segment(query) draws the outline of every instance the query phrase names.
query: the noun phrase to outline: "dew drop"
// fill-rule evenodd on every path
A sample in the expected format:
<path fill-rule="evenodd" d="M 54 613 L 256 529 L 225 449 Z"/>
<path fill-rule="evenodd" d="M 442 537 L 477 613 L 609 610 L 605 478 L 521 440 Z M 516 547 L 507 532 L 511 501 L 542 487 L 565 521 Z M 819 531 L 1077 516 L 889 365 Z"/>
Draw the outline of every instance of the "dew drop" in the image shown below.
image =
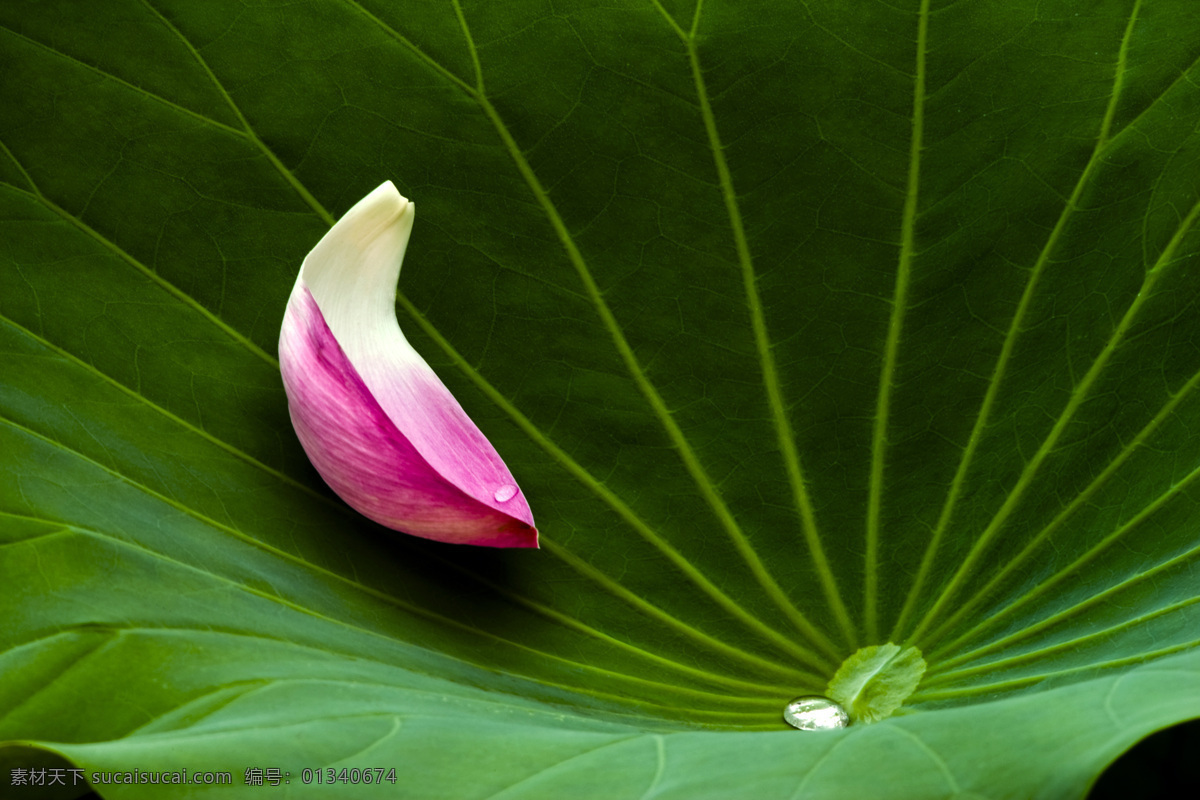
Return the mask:
<path fill-rule="evenodd" d="M 844 728 L 850 724 L 849 714 L 837 703 L 823 696 L 810 695 L 794 698 L 785 708 L 783 714 L 784 720 L 791 726 L 800 730 L 830 730 Z"/>
<path fill-rule="evenodd" d="M 518 492 L 518 486 L 511 484 L 505 484 L 498 488 L 494 493 L 494 499 L 498 502 L 506 502 L 515 497 Z"/>

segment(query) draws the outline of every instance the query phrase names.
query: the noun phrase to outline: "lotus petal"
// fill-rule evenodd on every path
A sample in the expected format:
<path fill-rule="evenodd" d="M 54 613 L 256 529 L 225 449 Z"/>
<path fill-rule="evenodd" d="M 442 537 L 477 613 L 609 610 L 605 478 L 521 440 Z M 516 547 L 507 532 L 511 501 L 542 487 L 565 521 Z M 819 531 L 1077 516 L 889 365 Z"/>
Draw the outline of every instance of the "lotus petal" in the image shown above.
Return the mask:
<path fill-rule="evenodd" d="M 413 535 L 446 542 L 498 547 L 537 547 L 537 533 L 528 503 L 502 459 L 433 371 L 403 336 L 395 315 L 395 293 L 402 260 L 412 228 L 415 208 L 389 181 L 377 188 L 346 213 L 305 258 L 287 307 L 279 340 L 280 363 L 293 426 L 310 460 L 330 487 L 354 509 L 384 526 Z"/>

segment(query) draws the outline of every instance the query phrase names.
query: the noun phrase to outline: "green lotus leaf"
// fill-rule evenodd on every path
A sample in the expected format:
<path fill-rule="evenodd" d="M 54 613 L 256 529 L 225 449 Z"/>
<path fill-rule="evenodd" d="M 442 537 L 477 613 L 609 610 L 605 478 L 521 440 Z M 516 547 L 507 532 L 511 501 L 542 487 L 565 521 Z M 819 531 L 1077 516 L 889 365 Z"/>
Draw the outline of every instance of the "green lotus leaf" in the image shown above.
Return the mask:
<path fill-rule="evenodd" d="M 387 2 L 383 0 L 16 0 L 0 4 L 0 780 L 15 797 L 40 775 L 110 799 L 262 797 L 274 780 L 296 798 L 1080 798 L 1107 764 L 1147 733 L 1200 714 L 1200 391 L 1200 7 L 1188 0 L 809 2 Z M 420 206 L 396 301 L 401 327 L 509 465 L 536 517 L 543 549 L 497 552 L 397 536 L 353 513 L 319 480 L 291 429 L 275 351 L 281 320 L 301 260 L 340 214 L 386 179 Z M 853 652 L 887 643 L 919 649 L 927 670 L 890 717 L 836 731 L 792 731 L 780 715 L 792 697 L 821 693 Z M 189 784 L 142 783 L 166 771 Z"/>

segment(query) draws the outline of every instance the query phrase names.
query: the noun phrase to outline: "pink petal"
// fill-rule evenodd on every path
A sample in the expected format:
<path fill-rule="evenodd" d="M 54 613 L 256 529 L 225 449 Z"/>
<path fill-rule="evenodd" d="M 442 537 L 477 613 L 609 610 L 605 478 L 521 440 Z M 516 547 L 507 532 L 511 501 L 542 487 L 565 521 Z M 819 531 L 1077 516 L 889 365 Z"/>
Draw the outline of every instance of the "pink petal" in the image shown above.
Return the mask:
<path fill-rule="evenodd" d="M 499 547 L 537 547 L 537 535 L 529 505 L 501 458 L 428 365 L 404 338 L 394 315 L 394 292 L 415 209 L 388 181 L 349 211 L 306 257 L 286 311 L 280 339 L 280 364 L 294 428 L 312 463 L 337 494 L 362 514 L 395 530 L 440 541 Z"/>

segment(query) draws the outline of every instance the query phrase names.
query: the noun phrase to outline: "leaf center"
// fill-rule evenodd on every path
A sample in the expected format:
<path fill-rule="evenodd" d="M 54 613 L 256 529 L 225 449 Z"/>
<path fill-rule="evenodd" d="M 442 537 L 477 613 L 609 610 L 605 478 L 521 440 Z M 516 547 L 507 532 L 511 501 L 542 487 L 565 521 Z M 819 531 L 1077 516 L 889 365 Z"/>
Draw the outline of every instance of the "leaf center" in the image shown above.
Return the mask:
<path fill-rule="evenodd" d="M 861 648 L 844 661 L 828 684 L 826 695 L 843 706 L 854 722 L 863 723 L 877 722 L 892 715 L 916 689 L 926 669 L 926 663 L 917 647 L 901 647 L 891 642 Z"/>

